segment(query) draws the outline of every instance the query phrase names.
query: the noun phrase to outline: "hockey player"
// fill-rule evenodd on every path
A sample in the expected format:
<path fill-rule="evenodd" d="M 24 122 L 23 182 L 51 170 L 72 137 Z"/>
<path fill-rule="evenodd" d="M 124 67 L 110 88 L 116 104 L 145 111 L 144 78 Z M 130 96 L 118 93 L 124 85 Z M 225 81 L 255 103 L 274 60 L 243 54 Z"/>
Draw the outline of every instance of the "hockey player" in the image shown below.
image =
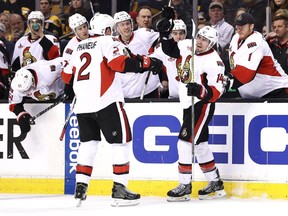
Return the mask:
<path fill-rule="evenodd" d="M 32 11 L 29 15 L 27 21 L 27 25 L 30 31 L 29 34 L 22 37 L 16 42 L 14 51 L 12 59 L 12 67 L 13 71 L 16 71 L 22 67 L 42 59 L 51 60 L 60 56 L 60 48 L 59 43 L 56 37 L 52 35 L 46 35 L 43 33 L 44 17 L 41 11 Z"/>
<path fill-rule="evenodd" d="M 168 86 L 169 87 L 163 86 L 163 82 L 162 85 L 163 89 L 164 87 L 164 91 L 168 88 L 168 92 L 169 94 L 168 98 L 172 99 L 175 98 L 179 98 L 179 79 L 178 81 L 176 62 L 177 59 L 169 56 L 164 53 L 163 53 L 161 44 L 159 44 L 152 55 L 151 56 L 155 57 L 161 60 L 162 60 L 163 64 L 165 65 L 168 78 Z M 172 21 L 174 22 L 174 26 L 171 33 L 172 38 L 177 42 L 178 42 L 185 39 L 187 34 L 187 28 L 185 23 L 180 19 L 179 19 Z"/>
<path fill-rule="evenodd" d="M 179 133 L 177 146 L 179 158 L 178 162 L 179 184 L 176 188 L 168 191 L 168 201 L 174 202 L 181 201 L 189 201 L 192 190 L 191 180 L 192 176 L 192 150 L 191 141 L 195 146 L 195 156 L 201 169 L 209 183 L 206 187 L 198 191 L 199 200 L 219 198 L 226 196 L 223 182 L 220 177 L 219 171 L 215 164 L 214 156 L 208 144 L 208 140 L 209 130 L 208 125 L 214 113 L 215 107 L 215 102 L 222 94 L 224 90 L 223 85 L 224 65 L 218 54 L 213 48 L 218 39 L 218 31 L 209 26 L 206 26 L 200 29 L 196 36 L 195 52 L 192 56 L 192 39 L 181 40 L 177 44 L 173 39 L 169 39 L 170 32 L 173 27 L 167 18 L 165 18 L 158 23 L 157 28 L 160 34 L 163 52 L 177 59 L 176 63 L 178 72 L 178 78 L 181 82 L 179 84 L 179 92 L 180 102 L 184 110 L 183 115 L 183 121 L 181 129 Z M 194 137 L 191 137 L 192 132 L 191 109 L 191 96 L 195 97 L 193 110 L 194 118 Z M 191 70 L 191 61 L 194 61 L 194 66 Z"/>
<path fill-rule="evenodd" d="M 32 98 L 37 101 L 45 101 L 58 98 L 58 96 L 64 94 L 64 83 L 61 78 L 62 64 L 63 59 L 61 57 L 48 61 L 44 60 L 40 60 L 34 63 L 28 65 L 16 71 L 15 76 L 12 80 L 9 95 L 9 108 L 11 112 L 14 112 L 17 117 L 17 121 L 20 127 L 22 133 L 27 133 L 31 130 L 30 121 L 31 116 L 24 108 L 24 97 Z"/>
<path fill-rule="evenodd" d="M 75 35 L 73 38 L 71 38 L 65 47 L 63 53 L 63 57 L 65 60 L 69 60 L 72 54 L 74 49 L 78 44 L 80 41 L 88 38 L 92 36 L 93 35 L 92 32 L 89 32 L 89 26 L 88 22 L 85 17 L 78 13 L 76 13 L 71 16 L 70 16 L 68 20 L 69 26 L 71 28 Z"/>
<path fill-rule="evenodd" d="M 138 72 L 142 73 L 147 70 L 151 70 L 155 74 L 162 69 L 163 64 L 159 59 L 143 56 L 139 56 L 133 59 L 125 56 L 123 51 L 125 47 L 120 43 L 118 39 L 111 36 L 105 35 L 105 31 L 100 24 L 107 18 L 101 15 L 96 14 L 90 21 L 90 27 L 95 36 L 81 41 L 74 50 L 68 65 L 64 67 L 62 78 L 66 84 L 72 83 L 76 98 L 74 112 L 78 118 L 81 145 L 78 150 L 76 173 L 76 178 L 75 199 L 80 202 L 86 199 L 86 194 L 93 168 L 93 164 L 101 138 L 101 130 L 107 142 L 111 145 L 113 161 L 113 182 L 112 195 L 113 201 L 112 206 L 134 205 L 139 203 L 140 194 L 127 190 L 129 169 L 129 150 L 132 137 L 129 122 L 123 106 L 124 100 L 121 84 L 120 76 L 116 76 L 116 72 Z M 89 94 L 93 95 L 90 98 Z"/>
<path fill-rule="evenodd" d="M 133 31 L 133 22 L 130 15 L 126 11 L 121 11 L 114 14 L 114 19 L 117 31 L 119 34 L 119 39 L 123 44 L 129 48 L 133 54 L 146 55 L 150 54 L 154 51 L 154 47 L 158 40 L 159 36 L 158 32 L 151 31 L 151 29 L 143 28 Z M 124 95 L 125 98 L 140 98 L 148 73 L 148 69 L 146 72 L 141 74 L 136 73 L 129 73 L 121 74 L 121 78 Z M 158 76 L 150 76 L 144 93 L 144 98 L 159 98 L 159 93 L 158 88 L 161 84 Z M 167 75 L 164 73 L 166 76 L 162 79 L 167 81 Z"/>
<path fill-rule="evenodd" d="M 72 54 L 75 47 L 77 47 L 78 43 L 83 40 L 93 36 L 93 33 L 89 30 L 89 26 L 88 22 L 85 17 L 80 14 L 77 13 L 69 17 L 69 27 L 74 31 L 75 35 L 68 43 L 65 48 L 63 54 L 63 56 L 65 60 L 69 60 L 71 55 Z M 105 35 L 112 35 L 115 26 L 113 18 L 109 15 L 105 14 L 102 14 L 103 18 L 106 18 L 98 25 L 102 25 L 103 31 L 106 31 Z M 99 15 L 101 14 L 97 13 L 95 14 Z"/>
<path fill-rule="evenodd" d="M 228 76 L 226 88 L 237 89 L 242 98 L 267 98 L 288 97 L 288 75 L 283 70 L 279 63 L 276 61 L 268 44 L 261 33 L 254 31 L 254 18 L 248 13 L 243 13 L 237 17 L 235 22 L 236 28 L 236 33 L 232 38 L 229 49 L 229 57 L 231 72 Z"/>

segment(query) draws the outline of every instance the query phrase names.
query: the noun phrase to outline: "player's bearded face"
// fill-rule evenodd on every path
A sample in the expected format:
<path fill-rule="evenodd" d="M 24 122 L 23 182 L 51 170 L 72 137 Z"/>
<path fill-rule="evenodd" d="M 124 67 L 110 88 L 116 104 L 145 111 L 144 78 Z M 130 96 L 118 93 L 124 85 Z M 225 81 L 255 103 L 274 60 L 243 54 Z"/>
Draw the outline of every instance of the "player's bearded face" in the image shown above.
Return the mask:
<path fill-rule="evenodd" d="M 246 24 L 241 26 L 237 25 L 236 25 L 235 29 L 236 33 L 240 34 L 239 35 L 239 39 L 241 40 L 244 40 L 252 33 L 254 28 L 254 24 Z"/>

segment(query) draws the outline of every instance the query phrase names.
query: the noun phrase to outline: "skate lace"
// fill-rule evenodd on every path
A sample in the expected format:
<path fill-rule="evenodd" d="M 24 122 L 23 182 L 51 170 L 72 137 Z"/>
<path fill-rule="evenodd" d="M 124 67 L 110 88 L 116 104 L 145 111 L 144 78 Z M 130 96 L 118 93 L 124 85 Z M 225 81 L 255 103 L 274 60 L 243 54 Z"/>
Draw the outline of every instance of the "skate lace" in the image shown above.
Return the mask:
<path fill-rule="evenodd" d="M 213 187 L 213 183 L 211 182 L 209 182 L 207 186 L 202 189 L 204 191 L 211 191 Z"/>
<path fill-rule="evenodd" d="M 179 193 L 183 191 L 184 189 L 185 191 L 185 187 L 186 188 L 184 184 L 179 184 L 177 187 L 172 190 L 174 193 Z"/>
<path fill-rule="evenodd" d="M 221 187 L 218 185 L 220 183 L 217 181 L 212 181 L 210 182 L 209 182 L 207 186 L 202 189 L 203 191 L 210 192 L 217 190 L 217 189 Z"/>

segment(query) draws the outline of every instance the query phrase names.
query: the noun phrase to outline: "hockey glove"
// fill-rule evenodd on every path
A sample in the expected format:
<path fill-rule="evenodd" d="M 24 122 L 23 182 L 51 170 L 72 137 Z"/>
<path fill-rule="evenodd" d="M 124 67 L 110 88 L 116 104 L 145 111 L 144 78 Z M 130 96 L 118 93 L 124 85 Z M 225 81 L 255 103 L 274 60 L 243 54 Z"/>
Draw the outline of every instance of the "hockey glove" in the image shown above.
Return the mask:
<path fill-rule="evenodd" d="M 234 76 L 230 73 L 228 74 L 226 75 L 228 76 L 224 76 L 223 85 L 225 89 L 226 92 L 230 89 L 232 88 L 234 81 Z"/>
<path fill-rule="evenodd" d="M 153 75 L 155 75 L 159 73 L 163 70 L 163 62 L 160 60 L 156 58 L 152 57 L 148 57 L 144 55 L 143 56 L 139 55 L 136 56 L 138 57 L 136 57 L 139 62 L 139 72 L 142 73 L 146 71 L 152 71 Z"/>
<path fill-rule="evenodd" d="M 176 16 L 174 8 L 168 6 L 164 6 L 162 9 L 162 17 L 167 19 L 168 20 L 172 19 L 173 21 L 176 17 Z"/>
<path fill-rule="evenodd" d="M 63 102 L 68 102 L 72 101 L 75 95 L 73 88 L 73 84 L 65 84 L 64 91 L 64 95 Z"/>
<path fill-rule="evenodd" d="M 28 112 L 24 111 L 20 113 L 19 113 L 17 117 L 17 121 L 20 127 L 21 131 L 21 133 L 27 133 L 29 132 L 31 128 L 30 123 L 30 118 L 32 118 L 30 114 Z"/>
<path fill-rule="evenodd" d="M 197 83 L 196 83 L 192 82 L 194 83 L 189 83 L 186 85 L 187 89 L 187 95 L 190 96 L 195 96 L 199 99 L 201 100 L 205 99 L 205 98 L 207 95 L 207 90 L 204 86 Z"/>
<path fill-rule="evenodd" d="M 157 29 L 160 34 L 160 38 L 161 38 L 165 37 L 164 38 L 168 39 L 171 32 L 174 26 L 174 24 L 172 20 L 170 22 L 168 19 L 164 18 L 158 22 L 156 26 Z"/>

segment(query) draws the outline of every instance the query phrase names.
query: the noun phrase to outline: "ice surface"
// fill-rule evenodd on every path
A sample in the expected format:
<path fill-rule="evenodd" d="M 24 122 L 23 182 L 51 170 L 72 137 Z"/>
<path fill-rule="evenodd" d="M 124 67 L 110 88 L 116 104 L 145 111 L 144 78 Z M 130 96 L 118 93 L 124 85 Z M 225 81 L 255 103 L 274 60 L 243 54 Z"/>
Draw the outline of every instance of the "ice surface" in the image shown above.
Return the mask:
<path fill-rule="evenodd" d="M 148 216 L 180 216 L 180 214 L 187 215 L 207 216 L 238 215 L 252 215 L 271 216 L 282 212 L 281 215 L 286 215 L 288 200 L 280 200 L 262 199 L 258 198 L 252 199 L 228 198 L 219 200 L 204 200 L 192 199 L 188 202 L 173 203 L 167 202 L 165 197 L 142 197 L 139 205 L 126 207 L 111 207 L 111 198 L 108 196 L 88 196 L 86 200 L 83 202 L 81 207 L 76 207 L 77 202 L 72 195 L 34 195 L 0 194 L 0 216 L 18 216 L 23 215 L 36 216 L 59 216 L 63 215 L 72 216 L 104 216 L 108 215 L 127 216 L 141 215 Z"/>

